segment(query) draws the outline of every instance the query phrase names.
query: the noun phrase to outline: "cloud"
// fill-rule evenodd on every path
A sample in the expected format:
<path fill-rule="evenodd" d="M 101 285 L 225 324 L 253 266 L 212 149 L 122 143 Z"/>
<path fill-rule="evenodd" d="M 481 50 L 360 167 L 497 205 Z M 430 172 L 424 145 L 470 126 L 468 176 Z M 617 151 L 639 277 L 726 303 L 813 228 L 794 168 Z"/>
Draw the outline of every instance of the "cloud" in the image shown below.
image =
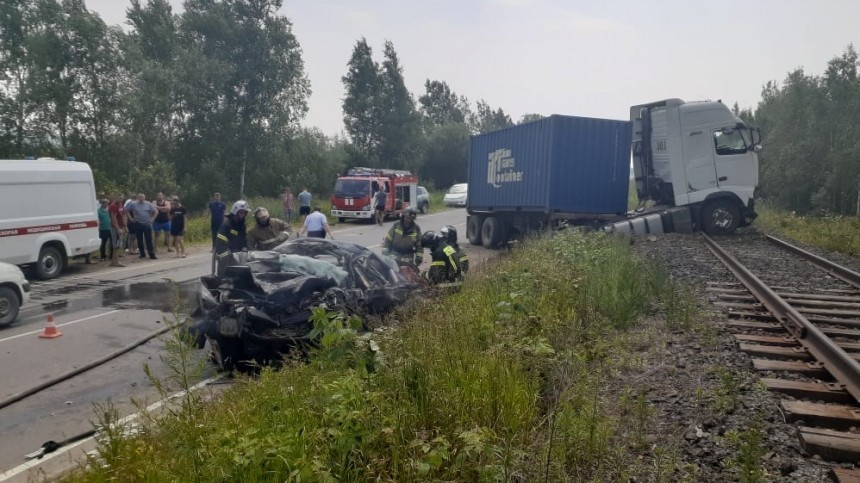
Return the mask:
<path fill-rule="evenodd" d="M 507 8 L 521 8 L 525 7 L 532 6 L 538 3 L 538 0 L 486 0 L 485 5 L 491 8 L 497 6 Z"/>

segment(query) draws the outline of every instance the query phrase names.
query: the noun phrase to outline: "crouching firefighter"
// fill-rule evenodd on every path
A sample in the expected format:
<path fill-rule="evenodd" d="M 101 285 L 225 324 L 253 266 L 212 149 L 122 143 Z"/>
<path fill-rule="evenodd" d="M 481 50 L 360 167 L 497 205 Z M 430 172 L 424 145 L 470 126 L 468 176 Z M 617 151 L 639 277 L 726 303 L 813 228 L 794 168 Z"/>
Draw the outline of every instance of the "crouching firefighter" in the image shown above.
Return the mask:
<path fill-rule="evenodd" d="M 255 223 L 247 234 L 247 246 L 249 250 L 270 250 L 281 244 L 289 239 L 291 228 L 287 223 L 279 219 L 270 217 L 268 210 L 264 207 L 259 207 L 254 212 Z"/>
<path fill-rule="evenodd" d="M 469 261 L 468 256 L 464 250 L 458 245 L 458 237 L 456 228 L 451 225 L 446 225 L 440 229 L 440 233 L 446 240 L 449 245 L 455 249 L 459 257 L 461 273 L 464 275 L 468 272 L 469 266 Z"/>
<path fill-rule="evenodd" d="M 419 226 L 415 222 L 416 212 L 415 208 L 410 206 L 402 212 L 401 218 L 393 224 L 383 241 L 383 254 L 393 257 L 399 266 L 408 266 L 416 269 L 423 262 L 423 250 L 421 246 L 421 231 Z"/>
<path fill-rule="evenodd" d="M 422 245 L 430 250 L 432 260 L 430 268 L 426 274 L 427 279 L 434 284 L 459 281 L 462 276 L 460 258 L 455 248 L 450 245 L 445 237 L 432 231 L 428 231 L 423 234 L 421 239 Z"/>
<path fill-rule="evenodd" d="M 214 271 L 217 276 L 223 276 L 227 267 L 232 263 L 232 254 L 240 252 L 246 249 L 246 234 L 245 219 L 250 209 L 248 203 L 240 199 L 233 204 L 230 214 L 226 216 L 219 229 L 216 237 L 215 252 L 215 258 L 216 266 Z"/>

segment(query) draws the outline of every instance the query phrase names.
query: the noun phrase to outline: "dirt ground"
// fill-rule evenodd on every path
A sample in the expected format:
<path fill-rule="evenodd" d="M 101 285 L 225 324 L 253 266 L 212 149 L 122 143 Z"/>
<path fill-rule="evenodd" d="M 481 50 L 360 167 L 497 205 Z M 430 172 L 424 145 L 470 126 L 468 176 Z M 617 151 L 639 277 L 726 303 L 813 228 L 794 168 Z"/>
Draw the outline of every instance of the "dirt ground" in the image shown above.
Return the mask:
<path fill-rule="evenodd" d="M 693 294 L 698 311 L 697 330 L 669 329 L 664 320 L 652 320 L 647 330 L 655 331 L 656 346 L 642 349 L 647 361 L 642 373 L 632 376 L 647 392 L 647 399 L 655 408 L 653 438 L 664 440 L 668 437 L 677 443 L 684 461 L 698 467 L 699 481 L 738 481 L 737 459 L 744 451 L 730 440 L 731 431 L 749 434 L 750 428 L 759 427 L 762 440 L 759 444 L 760 454 L 754 458 L 764 471 L 764 479 L 751 481 L 815 482 L 830 481 L 830 469 L 838 465 L 807 454 L 798 442 L 796 425 L 787 422 L 780 408 L 780 396 L 768 392 L 757 382 L 763 375 L 754 371 L 749 357 L 738 349 L 738 345 L 724 325 L 726 318 L 709 300 L 705 287 L 708 281 L 735 282 L 734 278 L 705 247 L 700 237 L 695 235 L 667 234 L 650 239 L 633 239 L 634 250 L 664 267 L 669 275 Z M 762 238 L 754 229 L 739 234 L 735 244 Z"/>
<path fill-rule="evenodd" d="M 67 269 L 62 276 L 77 275 L 86 275 L 112 269 L 109 265 L 111 260 L 100 261 L 97 250 L 90 259 L 90 263 L 86 262 L 85 258 L 79 257 L 71 260 Z M 119 258 L 119 262 L 127 266 L 132 266 L 145 265 L 155 261 L 148 258 L 143 259 L 136 255 L 125 253 Z M 186 246 L 186 254 L 188 257 L 197 256 L 210 253 L 211 247 L 208 245 L 201 245 L 197 246 Z M 167 252 L 164 247 L 159 247 L 156 251 L 157 261 L 174 259 L 175 252 Z"/>

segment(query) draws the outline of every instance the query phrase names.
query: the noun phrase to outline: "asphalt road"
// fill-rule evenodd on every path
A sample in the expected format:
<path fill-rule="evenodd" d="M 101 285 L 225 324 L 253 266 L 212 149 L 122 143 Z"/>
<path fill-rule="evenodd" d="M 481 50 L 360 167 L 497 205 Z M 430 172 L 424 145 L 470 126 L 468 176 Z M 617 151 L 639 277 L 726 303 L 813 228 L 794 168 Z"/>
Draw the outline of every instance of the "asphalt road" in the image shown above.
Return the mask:
<path fill-rule="evenodd" d="M 0 329 L 0 400 L 4 400 L 43 382 L 103 357 L 163 327 L 174 305 L 175 284 L 189 294 L 197 278 L 210 272 L 211 261 L 209 252 L 189 256 L 185 259 L 163 259 L 122 268 L 113 268 L 82 274 L 70 273 L 52 281 L 34 283 L 31 303 L 22 309 L 20 319 L 12 326 Z M 49 474 L 80 460 L 82 453 L 70 451 L 54 457 L 28 463 L 33 467 L 23 468 L 24 454 L 37 449 L 48 440 L 60 441 L 91 429 L 97 417 L 97 407 L 111 401 L 121 417 L 134 413 L 136 405 L 146 405 L 163 399 L 144 374 L 143 365 L 149 365 L 157 376 L 166 376 L 166 368 L 160 358 L 164 351 L 164 341 L 157 338 L 105 364 L 6 407 L 0 410 L 0 481 L 26 481 L 43 470 Z M 465 210 L 458 209 L 420 216 L 417 221 L 423 230 L 438 230 L 441 226 L 450 224 L 456 227 L 474 266 L 491 256 L 492 252 L 469 246 L 465 239 Z M 390 223 L 383 227 L 370 224 L 341 224 L 334 229 L 335 239 L 357 243 L 378 251 Z M 63 336 L 55 339 L 39 339 L 49 312 Z M 215 376 L 215 368 L 209 367 L 203 377 Z"/>

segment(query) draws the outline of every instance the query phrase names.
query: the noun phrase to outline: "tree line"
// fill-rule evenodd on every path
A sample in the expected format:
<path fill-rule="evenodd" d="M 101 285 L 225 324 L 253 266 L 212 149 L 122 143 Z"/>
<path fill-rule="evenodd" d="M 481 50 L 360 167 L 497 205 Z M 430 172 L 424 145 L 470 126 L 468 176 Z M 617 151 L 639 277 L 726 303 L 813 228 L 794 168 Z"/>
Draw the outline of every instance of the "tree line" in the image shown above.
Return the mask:
<path fill-rule="evenodd" d="M 381 64 L 376 61 L 366 39 L 357 39 L 351 58 L 345 60 L 343 115 L 346 137 L 324 135 L 319 129 L 302 127 L 312 87 L 305 72 L 301 46 L 287 17 L 278 13 L 282 0 L 185 0 L 183 13 L 175 14 L 167 0 L 132 0 L 126 14 L 127 30 L 106 24 L 97 13 L 88 10 L 84 0 L 5 0 L 0 3 L 0 158 L 73 157 L 92 166 L 99 189 L 179 192 L 190 206 L 201 206 L 213 190 L 230 197 L 276 194 L 286 185 L 327 194 L 335 177 L 351 165 L 414 169 L 432 185 L 443 187 L 465 179 L 469 135 L 512 125 L 510 116 L 480 100 L 473 111 L 467 98 L 456 95 L 444 81 L 426 80 L 426 92 L 416 100 L 405 86 L 402 66 L 392 43 L 385 42 Z"/>
<path fill-rule="evenodd" d="M 853 46 L 848 46 L 842 54 L 831 59 L 822 75 L 809 75 L 801 67 L 790 72 L 782 83 L 768 82 L 762 88 L 762 98 L 754 112 L 747 110 L 738 112 L 762 129 L 764 150 L 760 153 L 760 184 L 763 197 L 778 207 L 800 213 L 837 214 L 854 214 L 860 217 L 860 78 L 858 74 L 858 56 Z"/>
<path fill-rule="evenodd" d="M 289 18 L 279 13 L 282 0 L 185 0 L 183 13 L 175 14 L 166 0 L 132 0 L 126 14 L 127 30 L 107 24 L 81 0 L 5 0 L 0 3 L 0 158 L 73 157 L 92 166 L 100 189 L 179 192 L 190 206 L 201 206 L 212 191 L 223 191 L 227 197 L 273 195 L 286 186 L 327 194 L 335 177 L 353 165 L 415 170 L 429 186 L 445 187 L 465 179 L 470 135 L 514 125 L 510 115 L 480 99 L 474 104 L 440 79 L 426 79 L 423 92 L 416 97 L 405 86 L 402 64 L 392 43 L 386 40 L 379 61 L 365 38 L 356 40 L 350 59 L 344 59 L 343 136 L 328 136 L 315 128 L 302 127 L 312 87 L 305 72 L 301 46 Z M 735 111 L 762 128 L 765 149 L 761 154 L 761 195 L 779 207 L 800 212 L 857 213 L 860 209 L 860 86 L 857 53 L 852 46 L 829 61 L 823 75 L 810 75 L 800 68 L 789 73 L 783 82 L 767 82 L 756 110 Z M 518 122 L 537 120 L 538 114 L 526 114 Z"/>

